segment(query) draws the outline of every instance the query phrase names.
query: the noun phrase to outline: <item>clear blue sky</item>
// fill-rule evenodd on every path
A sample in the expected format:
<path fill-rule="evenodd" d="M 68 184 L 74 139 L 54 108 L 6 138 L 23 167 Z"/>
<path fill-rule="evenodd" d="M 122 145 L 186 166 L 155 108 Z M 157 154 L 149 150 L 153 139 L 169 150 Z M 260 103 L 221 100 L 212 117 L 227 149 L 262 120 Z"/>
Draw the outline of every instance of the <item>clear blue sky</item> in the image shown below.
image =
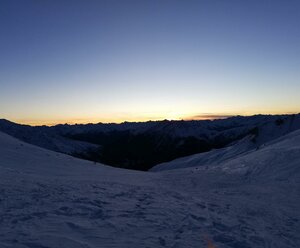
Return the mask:
<path fill-rule="evenodd" d="M 216 116 L 240 114 L 271 113 L 287 113 L 300 112 L 300 1 L 294 0 L 271 1 L 261 0 L 210 0 L 204 1 L 132 0 L 71 0 L 0 0 L 0 117 L 24 123 L 40 124 L 40 123 L 116 121 L 132 120 L 193 118 L 195 116 Z"/>

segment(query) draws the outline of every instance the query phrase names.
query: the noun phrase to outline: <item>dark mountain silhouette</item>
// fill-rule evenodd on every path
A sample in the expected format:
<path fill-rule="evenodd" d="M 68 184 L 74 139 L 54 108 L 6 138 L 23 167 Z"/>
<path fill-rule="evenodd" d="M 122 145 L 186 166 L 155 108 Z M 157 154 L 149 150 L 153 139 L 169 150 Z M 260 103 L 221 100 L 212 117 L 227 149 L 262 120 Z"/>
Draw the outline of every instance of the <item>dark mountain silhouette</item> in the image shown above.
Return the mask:
<path fill-rule="evenodd" d="M 257 115 L 248 117 L 238 116 L 222 120 L 188 121 L 170 121 L 126 122 L 119 124 L 102 124 L 73 125 L 41 126 L 35 127 L 13 123 L 6 120 L 0 120 L 0 131 L 4 132 L 24 141 L 42 147 L 92 161 L 104 163 L 112 166 L 140 170 L 147 170 L 160 163 L 170 161 L 174 159 L 225 147 L 249 135 L 253 136 L 252 142 L 268 141 L 300 128 L 300 114 L 296 115 Z M 267 135 L 269 130 L 273 135 Z M 260 138 L 265 136 L 268 138 Z"/>

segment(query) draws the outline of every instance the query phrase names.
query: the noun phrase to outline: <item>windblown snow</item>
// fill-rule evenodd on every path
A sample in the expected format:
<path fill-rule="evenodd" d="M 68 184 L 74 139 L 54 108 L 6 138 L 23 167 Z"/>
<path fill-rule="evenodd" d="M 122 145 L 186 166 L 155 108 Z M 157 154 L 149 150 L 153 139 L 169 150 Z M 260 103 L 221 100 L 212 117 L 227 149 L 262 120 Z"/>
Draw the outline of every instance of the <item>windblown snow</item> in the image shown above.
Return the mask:
<path fill-rule="evenodd" d="M 239 154 L 237 146 L 218 151 L 225 160 L 216 160 L 216 155 L 200 158 L 207 163 L 201 166 L 194 163 L 192 167 L 154 172 L 142 172 L 118 169 L 82 160 L 27 144 L 0 132 L 0 247 L 7 248 L 62 248 L 70 247 L 75 248 L 124 247 L 132 248 L 149 247 L 207 247 L 208 239 L 218 248 L 232 247 L 239 248 L 258 247 L 300 248 L 300 131 L 296 131 L 256 148 Z"/>

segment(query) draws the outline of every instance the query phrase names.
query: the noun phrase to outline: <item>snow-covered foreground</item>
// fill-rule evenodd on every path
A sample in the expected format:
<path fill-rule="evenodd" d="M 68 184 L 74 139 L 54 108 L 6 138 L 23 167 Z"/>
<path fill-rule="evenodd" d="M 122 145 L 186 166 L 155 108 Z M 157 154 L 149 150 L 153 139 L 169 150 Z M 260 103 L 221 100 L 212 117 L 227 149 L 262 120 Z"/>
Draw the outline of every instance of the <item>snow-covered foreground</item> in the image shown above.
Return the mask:
<path fill-rule="evenodd" d="M 237 248 L 258 247 L 300 247 L 300 131 L 296 131 L 252 152 L 231 158 L 220 164 L 158 172 L 141 172 L 117 169 L 56 153 L 23 143 L 5 134 L 0 133 L 0 247 L 58 248 L 127 247 L 207 247 L 207 239 L 212 241 L 215 247 L 233 247 Z"/>

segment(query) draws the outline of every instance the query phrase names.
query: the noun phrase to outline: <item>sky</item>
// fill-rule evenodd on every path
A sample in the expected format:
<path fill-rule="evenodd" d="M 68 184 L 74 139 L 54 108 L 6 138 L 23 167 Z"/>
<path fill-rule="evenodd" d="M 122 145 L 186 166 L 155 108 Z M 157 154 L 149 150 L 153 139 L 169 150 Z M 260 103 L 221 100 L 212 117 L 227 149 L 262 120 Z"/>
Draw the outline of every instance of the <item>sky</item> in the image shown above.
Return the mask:
<path fill-rule="evenodd" d="M 234 0 L 171 0 L 94 0 L 0 0 L 0 117 L 16 122 L 37 125 L 43 124 L 138 121 L 169 119 L 201 119 L 222 118 L 233 115 L 296 113 L 300 112 L 300 0 L 281 1 L 253 0 L 246 1 Z"/>

